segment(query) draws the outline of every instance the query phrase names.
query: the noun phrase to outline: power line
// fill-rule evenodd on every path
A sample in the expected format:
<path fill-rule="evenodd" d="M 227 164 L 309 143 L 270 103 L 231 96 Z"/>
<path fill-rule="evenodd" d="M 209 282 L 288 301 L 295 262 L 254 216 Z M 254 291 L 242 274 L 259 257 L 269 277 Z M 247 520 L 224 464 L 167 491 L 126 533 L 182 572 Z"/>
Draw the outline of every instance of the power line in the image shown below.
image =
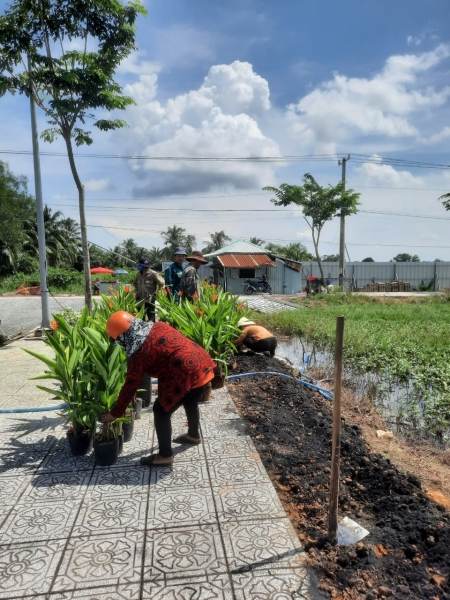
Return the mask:
<path fill-rule="evenodd" d="M 203 162 L 257 162 L 261 163 L 270 162 L 287 162 L 330 161 L 334 162 L 342 158 L 342 154 L 320 154 L 280 156 L 216 157 L 199 156 L 195 157 L 179 156 L 159 156 L 137 155 L 104 154 L 96 153 L 75 153 L 74 156 L 81 158 L 91 158 L 114 159 L 148 161 Z M 406 159 L 400 159 L 352 153 L 353 162 L 362 163 L 389 164 L 395 166 L 406 166 L 412 168 L 445 169 L 450 169 L 450 165 L 420 161 L 413 161 Z M 28 150 L 0 150 L 0 154 L 27 155 L 33 154 Z M 40 156 L 61 157 L 65 157 L 68 155 L 63 152 L 48 152 L 42 151 Z"/>

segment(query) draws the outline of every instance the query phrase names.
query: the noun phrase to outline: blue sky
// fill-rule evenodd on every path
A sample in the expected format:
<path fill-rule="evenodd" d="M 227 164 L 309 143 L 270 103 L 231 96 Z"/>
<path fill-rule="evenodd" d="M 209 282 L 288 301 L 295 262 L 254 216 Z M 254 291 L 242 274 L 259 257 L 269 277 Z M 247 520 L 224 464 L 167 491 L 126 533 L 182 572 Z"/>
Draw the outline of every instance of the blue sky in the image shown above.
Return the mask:
<path fill-rule="evenodd" d="M 348 0 L 292 1 L 244 0 L 227 2 L 147 0 L 148 17 L 139 20 L 138 52 L 122 64 L 117 79 L 139 104 L 120 116 L 128 121 L 129 129 L 109 134 L 95 133 L 94 153 L 163 156 L 274 156 L 349 153 L 348 184 L 361 193 L 362 211 L 394 212 L 436 217 L 431 219 L 363 212 L 347 220 L 347 242 L 351 259 L 360 260 L 369 255 L 378 260 L 388 260 L 402 250 L 419 255 L 422 260 L 450 259 L 450 216 L 436 199 L 450 188 L 450 171 L 391 167 L 369 159 L 356 161 L 357 154 L 450 164 L 448 148 L 450 141 L 450 5 L 447 0 L 407 0 L 367 2 Z M 130 236 L 144 246 L 163 246 L 159 232 L 175 222 L 196 235 L 200 247 L 211 232 L 223 229 L 233 238 L 254 236 L 282 243 L 299 240 L 312 250 L 308 227 L 297 210 L 281 209 L 267 214 L 250 211 L 275 209 L 262 186 L 301 182 L 303 173 L 311 172 L 321 184 L 336 183 L 341 175 L 336 161 L 265 164 L 154 162 L 78 158 L 78 167 L 86 185 L 90 241 L 109 247 Z M 65 158 L 42 157 L 44 201 L 76 219 L 76 190 Z M 28 102 L 25 98 L 1 98 L 0 150 L 27 150 L 31 148 Z M 339 225 L 337 218 L 325 227 L 321 254 L 337 252 Z M 3 154 L 15 172 L 27 174 L 33 191 L 32 157 Z M 60 142 L 50 145 L 41 142 L 41 150 L 64 150 Z M 45 128 L 45 119 L 39 115 L 40 129 Z M 224 208 L 249 211 L 225 213 Z M 186 208 L 204 211 L 187 213 Z"/>

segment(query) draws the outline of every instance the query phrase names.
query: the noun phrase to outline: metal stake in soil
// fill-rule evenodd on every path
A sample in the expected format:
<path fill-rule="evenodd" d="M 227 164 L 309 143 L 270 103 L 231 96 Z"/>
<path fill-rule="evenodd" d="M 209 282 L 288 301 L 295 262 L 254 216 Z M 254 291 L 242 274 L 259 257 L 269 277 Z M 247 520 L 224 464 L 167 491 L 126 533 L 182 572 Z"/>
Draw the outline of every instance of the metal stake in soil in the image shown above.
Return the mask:
<path fill-rule="evenodd" d="M 334 386 L 333 415 L 332 448 L 331 470 L 330 493 L 329 518 L 329 535 L 330 541 L 333 545 L 337 545 L 338 513 L 339 475 L 340 465 L 340 448 L 341 426 L 341 405 L 342 371 L 343 346 L 345 317 L 337 317 L 336 332 L 335 363 Z"/>

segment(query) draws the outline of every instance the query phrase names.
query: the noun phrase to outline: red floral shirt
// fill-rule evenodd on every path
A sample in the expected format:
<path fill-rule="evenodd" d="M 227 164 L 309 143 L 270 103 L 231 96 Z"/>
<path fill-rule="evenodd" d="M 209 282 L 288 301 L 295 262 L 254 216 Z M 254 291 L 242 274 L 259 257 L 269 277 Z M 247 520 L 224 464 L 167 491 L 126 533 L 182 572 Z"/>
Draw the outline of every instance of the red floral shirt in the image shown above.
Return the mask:
<path fill-rule="evenodd" d="M 116 404 L 111 413 L 116 418 L 122 416 L 133 399 L 135 393 L 140 387 L 145 374 L 158 378 L 158 400 L 164 410 L 168 411 L 178 404 L 190 390 L 205 384 L 213 379 L 215 364 L 206 351 L 166 323 L 159 322 L 154 324 L 144 344 L 129 358 L 126 381 L 120 393 Z"/>

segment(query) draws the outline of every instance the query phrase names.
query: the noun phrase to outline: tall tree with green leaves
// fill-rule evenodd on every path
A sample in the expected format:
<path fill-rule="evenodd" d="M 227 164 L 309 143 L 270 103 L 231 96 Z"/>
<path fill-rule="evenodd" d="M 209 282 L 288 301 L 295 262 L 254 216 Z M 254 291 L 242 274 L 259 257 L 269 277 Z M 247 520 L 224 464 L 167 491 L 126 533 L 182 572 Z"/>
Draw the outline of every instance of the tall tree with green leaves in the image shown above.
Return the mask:
<path fill-rule="evenodd" d="M 273 192 L 277 198 L 271 201 L 278 206 L 286 206 L 294 204 L 302 208 L 304 218 L 311 230 L 315 252 L 322 280 L 325 280 L 319 249 L 320 236 L 325 223 L 338 216 L 347 217 L 358 212 L 360 194 L 350 188 L 346 190 L 344 182 L 340 182 L 335 186 L 329 185 L 325 187 L 320 186 L 311 174 L 307 173 L 303 176 L 303 186 L 285 184 L 281 184 L 279 188 L 273 187 L 264 187 L 263 190 Z"/>
<path fill-rule="evenodd" d="M 187 231 L 183 228 L 175 225 L 167 228 L 166 231 L 161 232 L 161 236 L 165 243 L 166 257 L 169 261 L 172 258 L 173 252 L 177 246 L 183 246 L 185 242 L 186 232 Z"/>
<path fill-rule="evenodd" d="M 250 237 L 249 242 L 256 245 L 261 246 L 262 246 L 265 244 L 265 240 L 262 239 L 257 237 Z"/>
<path fill-rule="evenodd" d="M 122 119 L 96 118 L 93 113 L 96 109 L 106 113 L 116 110 L 123 110 L 134 102 L 132 98 L 123 95 L 121 88 L 114 79 L 115 71 L 123 59 L 136 49 L 136 19 L 146 12 L 138 0 L 124 4 L 119 0 L 72 0 L 66 3 L 59 0 L 15 0 L 0 18 L 0 96 L 8 92 L 30 95 L 45 114 L 51 127 L 41 134 L 44 140 L 51 143 L 60 135 L 66 146 L 71 171 L 78 191 L 85 286 L 85 301 L 87 306 L 92 307 L 89 249 L 85 211 L 85 192 L 75 162 L 73 146 L 89 145 L 93 143 L 91 132 L 85 129 L 87 119 L 92 119 L 92 125 L 102 131 L 110 131 L 127 125 Z"/>
<path fill-rule="evenodd" d="M 34 202 L 27 188 L 27 180 L 25 176 L 17 176 L 12 173 L 7 163 L 0 161 L 0 274 L 10 274 L 14 269 L 17 263 L 18 255 L 25 237 L 23 222 L 32 217 L 34 212 Z"/>
<path fill-rule="evenodd" d="M 220 249 L 225 246 L 227 242 L 231 242 L 231 238 L 225 234 L 224 230 L 218 231 L 220 232 L 209 233 L 210 241 L 205 248 L 203 252 L 209 253 L 214 252 Z"/>

